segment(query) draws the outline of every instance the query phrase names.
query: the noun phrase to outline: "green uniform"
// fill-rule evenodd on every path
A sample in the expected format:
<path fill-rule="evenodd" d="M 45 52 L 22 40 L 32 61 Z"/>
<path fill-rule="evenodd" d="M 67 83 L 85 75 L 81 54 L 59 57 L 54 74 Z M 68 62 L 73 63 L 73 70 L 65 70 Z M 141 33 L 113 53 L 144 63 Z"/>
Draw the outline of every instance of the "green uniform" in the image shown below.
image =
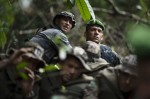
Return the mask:
<path fill-rule="evenodd" d="M 99 88 L 99 93 L 98 98 L 101 99 L 124 99 L 123 93 L 122 95 L 120 88 L 119 90 L 119 87 L 117 79 L 117 71 L 114 67 L 110 67 L 106 69 L 104 69 L 104 70 L 99 73 L 101 74 L 97 77 Z"/>
<path fill-rule="evenodd" d="M 98 89 L 97 84 L 95 80 L 89 80 L 81 79 L 77 79 L 79 80 L 75 80 L 68 83 L 64 86 L 61 87 L 61 88 L 57 93 L 53 94 L 51 98 L 54 99 L 56 99 L 56 98 L 53 97 L 57 97 L 57 99 L 92 99 L 98 99 Z M 63 97 L 65 98 L 62 98 Z"/>
<path fill-rule="evenodd" d="M 66 89 L 69 95 L 70 94 L 73 98 L 70 99 L 98 99 L 97 95 L 98 97 L 98 87 L 96 81 L 94 79 L 90 80 L 84 79 L 80 79 L 70 82 L 66 85 Z"/>

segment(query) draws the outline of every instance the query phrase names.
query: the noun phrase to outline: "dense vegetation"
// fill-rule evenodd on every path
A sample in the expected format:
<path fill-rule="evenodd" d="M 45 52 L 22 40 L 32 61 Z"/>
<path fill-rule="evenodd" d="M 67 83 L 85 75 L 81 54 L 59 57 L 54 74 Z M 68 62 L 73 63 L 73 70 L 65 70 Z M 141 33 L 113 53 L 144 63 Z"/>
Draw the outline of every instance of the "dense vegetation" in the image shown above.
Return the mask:
<path fill-rule="evenodd" d="M 34 35 L 38 28 L 40 28 L 48 24 L 51 24 L 53 18 L 55 14 L 64 10 L 70 11 L 74 13 L 75 14 L 77 23 L 76 26 L 71 32 L 68 36 L 73 46 L 82 44 L 85 41 L 84 36 L 85 24 L 89 19 L 90 18 L 95 18 L 95 17 L 101 20 L 105 25 L 106 29 L 104 32 L 106 34 L 105 37 L 104 43 L 110 46 L 116 50 L 116 51 L 122 55 L 125 55 L 130 52 L 127 46 L 125 35 L 128 30 L 130 26 L 130 23 L 135 24 L 139 24 L 150 25 L 150 5 L 149 0 L 89 0 L 89 5 L 87 4 L 88 0 L 42 0 L 44 1 L 38 0 L 0 0 L 0 44 L 1 48 L 0 50 L 5 53 L 10 47 L 19 47 L 24 41 L 29 39 Z M 84 6 L 86 1 L 87 7 L 82 11 L 80 7 Z M 85 13 L 86 14 L 90 14 L 91 17 L 86 17 Z"/>

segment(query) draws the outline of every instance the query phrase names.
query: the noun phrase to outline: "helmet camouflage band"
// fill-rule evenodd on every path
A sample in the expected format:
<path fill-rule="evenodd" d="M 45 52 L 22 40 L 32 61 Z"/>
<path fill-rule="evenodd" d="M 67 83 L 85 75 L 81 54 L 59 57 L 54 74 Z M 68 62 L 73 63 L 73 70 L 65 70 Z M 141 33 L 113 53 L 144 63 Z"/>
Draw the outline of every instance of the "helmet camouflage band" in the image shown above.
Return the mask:
<path fill-rule="evenodd" d="M 53 24 L 56 25 L 56 19 L 62 17 L 62 16 L 69 17 L 71 18 L 72 22 L 72 29 L 75 25 L 76 24 L 75 17 L 72 13 L 65 11 L 64 11 L 60 13 L 55 16 L 53 20 Z"/>

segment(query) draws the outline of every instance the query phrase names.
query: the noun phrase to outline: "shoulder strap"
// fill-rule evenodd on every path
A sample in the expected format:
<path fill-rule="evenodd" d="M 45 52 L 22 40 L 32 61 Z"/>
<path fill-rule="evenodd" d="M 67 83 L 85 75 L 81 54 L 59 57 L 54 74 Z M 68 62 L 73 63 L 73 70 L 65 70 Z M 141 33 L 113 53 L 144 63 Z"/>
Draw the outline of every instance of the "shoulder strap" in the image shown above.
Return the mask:
<path fill-rule="evenodd" d="M 50 28 L 54 27 L 50 24 L 47 25 L 41 28 L 38 28 L 36 32 L 35 31 L 35 35 L 49 28 Z"/>

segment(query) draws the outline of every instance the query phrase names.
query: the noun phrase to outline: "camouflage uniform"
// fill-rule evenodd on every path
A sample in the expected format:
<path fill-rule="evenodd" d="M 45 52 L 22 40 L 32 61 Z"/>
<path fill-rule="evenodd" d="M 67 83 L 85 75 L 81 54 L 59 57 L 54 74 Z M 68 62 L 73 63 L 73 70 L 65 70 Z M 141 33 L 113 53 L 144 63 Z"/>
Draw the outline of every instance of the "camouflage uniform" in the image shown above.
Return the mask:
<path fill-rule="evenodd" d="M 98 98 L 101 99 L 127 99 L 127 96 L 126 98 L 123 91 L 121 91 L 118 79 L 119 75 L 119 70 L 127 73 L 131 75 L 133 75 L 137 76 L 137 69 L 133 67 L 136 67 L 133 61 L 130 61 L 130 59 L 126 59 L 129 61 L 126 61 L 123 65 L 119 65 L 115 67 L 110 67 L 103 70 L 99 72 L 99 75 L 97 77 L 99 89 L 99 93 Z M 130 94 L 133 95 L 130 93 L 128 93 L 129 97 L 128 95 L 128 99 L 130 96 Z M 123 63 L 125 60 L 124 58 Z M 130 66 L 133 65 L 135 66 Z"/>
<path fill-rule="evenodd" d="M 97 94 L 98 96 L 98 87 L 96 81 L 92 78 L 93 79 L 89 79 L 82 77 L 80 78 L 79 78 L 75 80 L 69 82 L 65 84 L 61 84 L 59 87 L 56 85 L 53 86 L 57 86 L 57 89 L 53 90 L 50 96 L 51 98 L 52 99 L 53 99 L 54 96 L 58 96 L 61 95 L 65 97 L 65 99 L 98 99 Z M 55 84 L 58 84 L 58 82 L 56 83 L 55 81 Z M 48 98 L 43 97 L 46 99 Z"/>
<path fill-rule="evenodd" d="M 35 60 L 34 61 L 38 62 L 38 66 L 35 68 L 43 68 L 45 65 L 44 61 L 40 58 L 42 58 L 42 54 L 45 52 L 43 52 L 44 50 L 39 46 L 34 46 L 30 43 L 31 45 L 27 45 L 33 48 L 36 47 L 38 47 L 36 48 L 40 51 L 37 53 L 33 53 L 33 51 L 27 52 L 23 50 L 20 50 L 13 54 L 9 59 L 4 61 L 3 63 L 3 67 L 1 71 L 0 72 L 0 99 L 36 99 L 37 95 L 38 91 L 37 93 L 38 90 L 36 88 L 38 87 L 34 87 L 32 90 L 32 94 L 31 92 L 30 96 L 27 96 L 23 90 L 23 89 L 20 82 L 25 79 L 23 79 L 21 78 L 18 73 L 19 69 L 17 69 L 21 63 L 16 63 L 16 61 L 18 62 L 18 58 L 20 61 L 20 57 L 25 58 L 31 59 L 29 60 L 31 61 Z M 33 90 L 37 90 L 35 91 L 33 93 Z M 39 53 L 40 52 L 42 53 Z M 23 70 L 23 67 L 22 68 Z"/>
<path fill-rule="evenodd" d="M 53 58 L 57 56 L 58 54 L 59 48 L 63 46 L 65 46 L 69 48 L 67 49 L 72 48 L 69 42 L 67 37 L 60 28 L 56 25 L 55 21 L 60 17 L 64 16 L 69 17 L 72 19 L 73 24 L 72 25 L 72 29 L 75 25 L 75 18 L 73 14 L 69 12 L 63 11 L 65 12 L 62 12 L 58 14 L 54 17 L 53 22 L 54 26 L 39 33 L 33 37 L 30 41 L 38 43 L 41 47 L 43 47 L 45 51 L 44 54 L 43 58 L 46 62 L 47 63 L 49 64 L 53 62 Z"/>
<path fill-rule="evenodd" d="M 99 48 L 99 44 L 96 43 L 91 41 L 87 41 L 85 45 L 81 48 L 82 47 L 75 47 L 74 49 L 77 55 L 79 55 L 83 59 L 90 69 L 89 68 L 90 73 L 89 71 L 88 75 L 95 76 L 97 75 L 99 71 L 103 70 L 103 69 L 111 66 L 107 61 L 101 58 L 101 53 L 100 55 L 101 49 Z"/>
<path fill-rule="evenodd" d="M 105 59 L 105 60 L 113 66 L 115 66 L 121 63 L 120 60 L 119 55 L 109 47 L 103 44 L 99 44 L 100 50 L 101 51 L 100 54 L 101 58 Z M 96 19 L 94 22 L 94 20 L 90 20 L 87 24 L 86 27 L 86 31 L 89 27 L 90 26 L 95 26 L 93 25 L 100 27 L 102 30 L 102 32 L 105 28 L 102 22 Z"/>
<path fill-rule="evenodd" d="M 59 74 L 61 70 L 59 70 L 57 71 L 51 72 L 47 75 L 50 75 L 46 78 L 43 78 L 41 82 L 40 83 L 40 87 L 39 98 L 41 99 L 45 98 L 43 99 L 48 99 L 54 95 L 58 96 L 60 92 L 61 93 L 66 93 L 65 95 L 66 99 L 97 99 L 98 90 L 97 87 L 98 89 L 95 79 L 93 77 L 85 76 L 85 74 L 82 78 L 82 76 L 79 76 L 79 78 L 72 81 L 66 82 L 68 83 L 63 83 L 62 80 L 61 76 Z M 81 57 L 76 55 L 77 56 L 70 54 L 67 55 L 71 55 L 76 58 L 81 62 L 85 69 L 85 70 L 82 71 L 84 72 L 88 72 L 90 68 L 86 65 L 84 61 Z"/>
<path fill-rule="evenodd" d="M 117 72 L 115 68 L 113 67 L 109 67 L 109 68 L 102 71 L 100 76 L 96 79 L 100 80 L 98 81 L 99 85 L 99 93 L 98 98 L 101 99 L 124 99 L 123 95 L 120 90 L 118 85 L 117 76 Z"/>
<path fill-rule="evenodd" d="M 67 96 L 70 97 L 68 96 L 73 97 L 70 99 L 98 99 L 97 95 L 98 97 L 98 88 L 96 80 L 92 79 L 88 79 L 88 77 L 84 78 L 83 78 L 76 80 L 72 81 L 66 84 L 66 93 L 70 94 Z"/>

